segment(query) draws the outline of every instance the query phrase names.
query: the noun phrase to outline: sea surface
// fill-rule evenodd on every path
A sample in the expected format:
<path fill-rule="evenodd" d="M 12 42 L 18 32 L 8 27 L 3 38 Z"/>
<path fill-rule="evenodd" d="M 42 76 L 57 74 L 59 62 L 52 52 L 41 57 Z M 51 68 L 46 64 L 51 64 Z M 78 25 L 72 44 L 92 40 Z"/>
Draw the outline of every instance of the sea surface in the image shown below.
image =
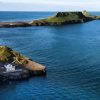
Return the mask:
<path fill-rule="evenodd" d="M 28 27 L 6 28 L 0 28 L 0 45 L 4 45 L 8 46 L 30 58 L 31 58 L 35 61 L 46 66 L 47 70 L 47 76 L 45 77 L 34 77 L 28 80 L 22 81 L 12 82 L 8 82 L 4 84 L 0 84 L 0 100 L 100 100 L 100 20 L 96 20 L 94 21 L 93 21 L 81 24 L 77 24 L 60 26 L 42 26 L 36 27 L 38 26 Z M 21 20 L 25 21 L 41 18 L 45 18 L 47 17 L 55 14 L 55 12 L 0 12 L 0 21 L 21 21 Z M 100 15 L 100 12 L 96 12 L 93 14 Z"/>

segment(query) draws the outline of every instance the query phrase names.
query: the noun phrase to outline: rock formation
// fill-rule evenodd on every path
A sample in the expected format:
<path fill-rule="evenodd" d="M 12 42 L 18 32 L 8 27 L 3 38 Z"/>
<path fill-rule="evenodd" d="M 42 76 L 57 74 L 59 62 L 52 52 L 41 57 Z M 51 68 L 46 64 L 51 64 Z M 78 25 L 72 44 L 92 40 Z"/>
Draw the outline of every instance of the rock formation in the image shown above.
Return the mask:
<path fill-rule="evenodd" d="M 46 71 L 45 67 L 33 61 L 17 52 L 6 46 L 0 46 L 0 65 L 1 63 L 0 68 L 0 76 L 3 76 L 7 78 L 8 79 L 16 80 L 19 79 L 27 78 L 31 76 L 42 75 L 46 75 Z M 14 65 L 18 66 L 17 67 L 17 69 L 21 69 L 23 71 L 18 72 L 6 73 L 8 74 L 3 73 L 4 69 L 2 66 L 8 63 Z"/>

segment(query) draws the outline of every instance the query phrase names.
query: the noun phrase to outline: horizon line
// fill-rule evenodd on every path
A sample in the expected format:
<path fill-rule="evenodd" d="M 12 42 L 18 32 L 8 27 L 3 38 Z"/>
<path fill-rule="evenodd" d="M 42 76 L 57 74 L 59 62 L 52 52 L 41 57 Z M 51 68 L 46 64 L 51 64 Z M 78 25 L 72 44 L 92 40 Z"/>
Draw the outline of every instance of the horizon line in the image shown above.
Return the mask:
<path fill-rule="evenodd" d="M 72 12 L 70 11 L 75 12 L 81 12 L 86 10 L 59 10 L 61 11 L 57 10 L 0 10 L 0 12 Z M 100 10 L 87 10 L 85 11 L 92 12 L 100 12 Z"/>

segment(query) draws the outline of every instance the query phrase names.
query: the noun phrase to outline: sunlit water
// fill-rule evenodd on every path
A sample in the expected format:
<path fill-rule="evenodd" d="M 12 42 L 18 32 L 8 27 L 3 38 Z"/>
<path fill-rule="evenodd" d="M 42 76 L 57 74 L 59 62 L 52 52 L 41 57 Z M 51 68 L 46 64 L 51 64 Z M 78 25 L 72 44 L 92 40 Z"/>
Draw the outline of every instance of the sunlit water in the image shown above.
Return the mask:
<path fill-rule="evenodd" d="M 14 49 L 37 62 L 46 66 L 47 70 L 47 76 L 45 77 L 34 77 L 28 80 L 19 82 L 13 82 L 2 84 L 0 86 L 0 100 L 99 100 L 100 98 L 100 21 L 95 20 L 97 21 L 92 21 L 87 23 L 70 25 L 60 26 L 47 26 L 31 27 L 9 28 L 0 28 L 0 45 L 5 45 L 10 47 Z M 28 12 L 20 12 L 22 13 L 16 12 L 0 12 L 0 21 L 10 21 L 29 20 L 46 17 L 55 14 L 53 13 Z M 100 16 L 100 13 L 96 13 L 94 14 L 99 14 Z"/>

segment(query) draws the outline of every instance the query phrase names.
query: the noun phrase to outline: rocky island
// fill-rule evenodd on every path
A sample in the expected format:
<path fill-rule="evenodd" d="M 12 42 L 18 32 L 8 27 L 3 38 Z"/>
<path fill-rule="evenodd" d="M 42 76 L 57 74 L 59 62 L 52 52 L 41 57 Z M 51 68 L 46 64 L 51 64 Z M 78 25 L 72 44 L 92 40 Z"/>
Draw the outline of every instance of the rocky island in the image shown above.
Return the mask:
<path fill-rule="evenodd" d="M 43 66 L 39 64 L 24 56 L 14 50 L 13 50 L 10 48 L 6 46 L 0 46 L 0 81 L 11 80 L 19 80 L 26 79 L 32 76 L 38 76 L 42 75 L 40 76 L 46 75 L 46 68 Z"/>
<path fill-rule="evenodd" d="M 0 22 L 0 28 L 4 28 L 2 27 L 6 28 L 11 27 L 21 27 L 36 26 L 43 26 L 58 25 L 64 25 L 71 24 L 82 23 L 94 20 L 99 20 L 100 18 L 100 16 L 95 16 L 90 14 L 86 11 L 82 11 L 84 12 L 59 12 L 55 15 L 44 19 L 36 20 L 24 22 Z"/>

